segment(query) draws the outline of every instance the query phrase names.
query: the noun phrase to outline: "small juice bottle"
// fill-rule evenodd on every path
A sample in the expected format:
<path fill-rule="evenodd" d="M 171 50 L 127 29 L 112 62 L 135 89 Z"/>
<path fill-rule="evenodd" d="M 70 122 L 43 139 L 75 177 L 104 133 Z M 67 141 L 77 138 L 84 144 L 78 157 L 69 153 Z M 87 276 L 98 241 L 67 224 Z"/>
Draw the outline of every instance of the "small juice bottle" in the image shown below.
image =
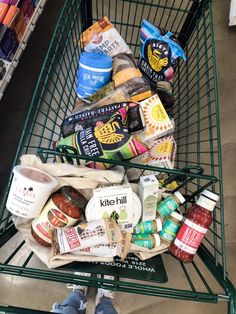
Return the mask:
<path fill-rule="evenodd" d="M 145 234 L 141 235 L 133 235 L 132 239 L 132 243 L 139 246 L 150 249 L 160 246 L 161 243 L 160 238 L 158 234 Z"/>
<path fill-rule="evenodd" d="M 162 223 L 161 219 L 158 218 L 158 219 L 148 221 L 140 222 L 134 227 L 133 232 L 135 234 L 150 234 L 158 232 L 162 230 Z"/>
<path fill-rule="evenodd" d="M 185 202 L 185 198 L 183 196 L 180 192 L 176 191 L 173 195 L 168 196 L 162 201 L 158 204 L 157 205 L 157 214 L 161 217 L 165 219 L 168 216 L 175 210 L 179 208 L 179 206 Z"/>

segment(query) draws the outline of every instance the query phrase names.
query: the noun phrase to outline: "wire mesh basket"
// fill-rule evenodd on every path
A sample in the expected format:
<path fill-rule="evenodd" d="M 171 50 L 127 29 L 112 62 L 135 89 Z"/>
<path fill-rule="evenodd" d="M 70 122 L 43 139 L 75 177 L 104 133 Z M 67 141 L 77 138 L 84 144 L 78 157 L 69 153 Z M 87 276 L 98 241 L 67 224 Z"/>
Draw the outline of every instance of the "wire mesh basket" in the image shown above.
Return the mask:
<path fill-rule="evenodd" d="M 0 272 L 5 273 L 60 282 L 77 282 L 81 279 L 85 285 L 109 288 L 114 290 L 188 300 L 216 303 L 220 300 L 228 301 L 230 314 L 235 312 L 235 291 L 227 276 L 226 269 L 224 235 L 224 219 L 219 118 L 212 13 L 210 0 L 101 0 L 66 0 L 61 13 L 44 62 L 22 133 L 15 159 L 15 165 L 23 153 L 38 154 L 44 162 L 55 160 L 55 153 L 52 149 L 52 142 L 60 138 L 60 126 L 64 118 L 71 113 L 77 98 L 76 90 L 78 63 L 81 50 L 77 43 L 81 32 L 103 16 L 107 16 L 133 51 L 135 59 L 139 59 L 139 30 L 143 17 L 154 24 L 171 31 L 179 40 L 184 48 L 188 58 L 187 62 L 179 61 L 175 77 L 174 86 L 176 101 L 173 111 L 176 123 L 175 139 L 178 145 L 175 170 L 163 169 L 124 162 L 110 161 L 110 163 L 122 165 L 127 169 L 136 168 L 143 172 L 149 170 L 166 173 L 169 177 L 165 184 L 176 179 L 180 181 L 179 188 L 187 199 L 186 208 L 205 187 L 221 194 L 221 199 L 214 213 L 213 223 L 199 250 L 195 261 L 187 266 L 174 260 L 169 254 L 163 254 L 164 264 L 166 259 L 171 261 L 172 265 L 180 270 L 180 276 L 184 277 L 184 283 L 173 287 L 170 277 L 168 284 L 142 283 L 127 280 L 121 276 L 112 282 L 104 279 L 76 277 L 65 268 L 55 271 L 30 267 L 30 263 L 33 253 L 29 251 L 22 265 L 15 265 L 14 260 L 26 243 L 16 241 L 16 247 L 6 256 L 1 257 Z M 10 181 L 8 183 L 0 211 L 0 246 L 4 248 L 11 239 L 16 237 L 16 230 L 5 207 Z M 217 292 L 210 286 L 214 280 L 219 284 Z M 76 158 L 98 161 L 99 159 L 81 156 Z M 206 273 L 214 276 L 208 281 Z M 196 279 L 201 285 L 195 285 Z"/>

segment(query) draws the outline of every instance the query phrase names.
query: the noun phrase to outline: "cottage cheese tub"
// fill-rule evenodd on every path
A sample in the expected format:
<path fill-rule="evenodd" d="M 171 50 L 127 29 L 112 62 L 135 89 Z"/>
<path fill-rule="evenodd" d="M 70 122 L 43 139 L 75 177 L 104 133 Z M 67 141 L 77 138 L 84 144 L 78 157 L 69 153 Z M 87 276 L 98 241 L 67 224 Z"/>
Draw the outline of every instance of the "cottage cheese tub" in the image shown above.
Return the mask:
<path fill-rule="evenodd" d="M 31 167 L 21 166 L 15 166 L 13 170 L 14 177 L 13 177 L 6 205 L 7 208 L 11 213 L 20 217 L 29 218 L 33 218 L 37 217 L 42 209 L 48 198 L 57 186 L 58 182 L 55 178 L 45 172 Z"/>

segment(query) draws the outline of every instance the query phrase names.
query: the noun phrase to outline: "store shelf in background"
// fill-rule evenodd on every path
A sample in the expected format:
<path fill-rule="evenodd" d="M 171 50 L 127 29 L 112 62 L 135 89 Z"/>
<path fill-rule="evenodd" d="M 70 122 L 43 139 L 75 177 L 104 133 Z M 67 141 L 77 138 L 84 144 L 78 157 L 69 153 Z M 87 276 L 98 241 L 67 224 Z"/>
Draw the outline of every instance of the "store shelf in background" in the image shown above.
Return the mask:
<path fill-rule="evenodd" d="M 5 74 L 3 74 L 2 78 L 0 74 L 0 100 L 2 99 L 5 90 L 12 77 L 15 70 L 18 64 L 23 52 L 25 49 L 30 36 L 34 29 L 38 19 L 42 12 L 47 0 L 42 0 L 38 1 L 33 1 L 37 4 L 35 10 L 28 24 L 21 41 L 19 45 L 11 62 L 5 61 L 7 60 L 0 59 L 0 72 L 3 71 L 5 66 Z"/>

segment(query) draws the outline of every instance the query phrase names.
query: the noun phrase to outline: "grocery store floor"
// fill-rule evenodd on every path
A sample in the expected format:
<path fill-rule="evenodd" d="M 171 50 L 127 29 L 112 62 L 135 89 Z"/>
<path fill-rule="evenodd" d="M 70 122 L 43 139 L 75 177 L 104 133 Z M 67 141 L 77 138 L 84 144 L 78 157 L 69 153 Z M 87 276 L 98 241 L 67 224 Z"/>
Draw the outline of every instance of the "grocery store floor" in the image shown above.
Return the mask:
<path fill-rule="evenodd" d="M 228 20 L 230 1 L 213 0 L 214 25 L 218 75 L 219 83 L 219 101 L 220 105 L 223 160 L 224 188 L 225 202 L 225 222 L 228 270 L 232 281 L 236 286 L 236 274 L 235 269 L 236 247 L 235 209 L 236 199 L 236 169 L 234 164 L 236 152 L 236 122 L 236 109 L 235 105 L 236 93 L 235 83 L 236 79 L 236 61 L 235 57 L 236 45 L 236 28 L 228 28 Z M 8 170 L 13 160 L 17 142 L 19 137 L 18 132 L 25 113 L 25 109 L 31 98 L 34 85 L 46 51 L 53 27 L 57 17 L 57 13 L 63 3 L 63 0 L 50 0 L 39 22 L 10 84 L 0 104 L 0 132 L 4 135 L 4 139 L 1 143 L 0 171 L 1 175 L 0 186 L 0 194 L 3 190 L 4 181 L 8 175 Z M 1 275 L 0 286 L 0 304 L 45 310 L 49 310 L 52 304 L 56 301 L 62 300 L 66 297 L 68 292 L 64 284 L 28 279 L 22 277 L 6 276 Z M 117 293 L 116 302 L 122 314 L 143 313 L 148 309 L 149 314 L 160 313 L 164 312 L 168 314 L 182 313 L 184 308 L 184 313 L 211 313 L 218 314 L 227 312 L 225 302 L 216 305 L 179 301 L 121 293 Z M 93 313 L 92 304 L 95 294 L 95 290 L 90 288 L 88 314 Z"/>

